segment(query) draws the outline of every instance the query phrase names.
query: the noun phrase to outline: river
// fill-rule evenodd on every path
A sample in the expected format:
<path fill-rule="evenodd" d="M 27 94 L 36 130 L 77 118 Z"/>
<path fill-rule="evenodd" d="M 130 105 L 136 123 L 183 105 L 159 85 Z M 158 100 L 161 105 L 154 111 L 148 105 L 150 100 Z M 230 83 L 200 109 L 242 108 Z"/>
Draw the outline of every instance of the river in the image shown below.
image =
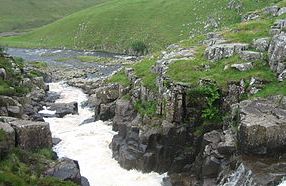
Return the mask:
<path fill-rule="evenodd" d="M 83 108 L 79 107 L 79 115 L 68 115 L 63 118 L 45 118 L 45 122 L 49 122 L 53 137 L 60 138 L 62 141 L 54 147 L 54 151 L 58 154 L 59 157 L 66 157 L 77 160 L 79 163 L 82 176 L 86 177 L 89 181 L 91 186 L 159 186 L 164 176 L 157 173 L 152 173 L 144 174 L 138 171 L 134 170 L 129 171 L 121 168 L 117 161 L 112 158 L 112 152 L 109 146 L 113 136 L 117 132 L 112 131 L 112 127 L 106 122 L 99 121 L 82 125 L 79 124 L 86 119 L 90 118 L 94 113 L 87 108 Z M 87 100 L 87 96 L 80 89 L 67 86 L 62 83 L 50 83 L 50 91 L 61 93 L 61 98 L 55 101 L 59 103 L 68 103 L 73 101 L 77 101 L 79 105 L 83 102 Z M 45 110 L 41 112 L 50 112 L 52 111 Z"/>

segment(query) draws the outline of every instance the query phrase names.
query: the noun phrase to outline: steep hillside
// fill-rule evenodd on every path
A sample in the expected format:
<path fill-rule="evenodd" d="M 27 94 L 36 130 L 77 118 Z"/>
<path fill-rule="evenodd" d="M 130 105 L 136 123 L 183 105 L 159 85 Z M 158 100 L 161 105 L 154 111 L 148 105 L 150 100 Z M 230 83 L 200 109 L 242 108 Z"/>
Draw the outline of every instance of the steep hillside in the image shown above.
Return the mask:
<path fill-rule="evenodd" d="M 232 9 L 228 8 L 228 4 L 229 0 L 220 0 L 215 3 L 209 0 L 174 0 L 170 1 L 166 0 L 113 0 L 79 12 L 65 18 L 21 36 L 0 39 L 0 44 L 4 45 L 24 47 L 45 47 L 56 48 L 63 47 L 81 49 L 91 49 L 121 52 L 125 52 L 131 48 L 132 43 L 139 41 L 144 43 L 152 51 L 160 49 L 169 44 L 199 34 L 224 26 L 239 22 L 243 13 L 268 5 L 277 1 L 275 0 L 261 1 L 243 0 L 243 6 Z"/>
<path fill-rule="evenodd" d="M 72 13 L 104 1 L 105 0 L 51 0 L 47 1 L 43 0 L 0 0 L 0 32 L 16 31 L 20 31 L 26 29 L 37 27 L 50 23 L 56 20 Z"/>

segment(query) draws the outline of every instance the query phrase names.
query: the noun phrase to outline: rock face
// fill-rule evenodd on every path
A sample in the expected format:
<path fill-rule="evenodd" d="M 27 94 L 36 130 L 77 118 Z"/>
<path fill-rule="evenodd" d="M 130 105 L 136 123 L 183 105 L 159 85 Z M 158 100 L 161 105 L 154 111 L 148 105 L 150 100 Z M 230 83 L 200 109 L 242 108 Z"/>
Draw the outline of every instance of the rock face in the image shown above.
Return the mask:
<path fill-rule="evenodd" d="M 263 55 L 263 54 L 259 52 L 247 51 L 243 51 L 239 54 L 241 59 L 248 62 L 253 61 L 257 61 L 262 59 Z"/>
<path fill-rule="evenodd" d="M 286 34 L 284 33 L 274 36 L 272 40 L 268 51 L 269 59 L 269 64 L 271 69 L 278 74 L 278 77 L 286 68 L 286 63 L 285 65 L 286 55 L 286 51 L 285 47 L 286 43 Z"/>
<path fill-rule="evenodd" d="M 57 178 L 61 180 L 70 181 L 74 182 L 78 184 L 81 184 L 81 176 L 78 163 L 77 161 L 67 158 L 62 158 L 51 168 L 49 169 L 44 173 L 48 176 L 52 176 Z"/>
<path fill-rule="evenodd" d="M 268 155 L 272 153 L 276 153 L 276 154 L 285 152 L 286 148 L 286 106 L 285 108 L 286 98 L 284 97 L 275 97 L 268 100 L 250 100 L 244 101 L 234 107 L 234 109 L 239 109 L 241 119 L 239 127 L 238 139 L 240 148 L 243 153 L 251 154 Z"/>
<path fill-rule="evenodd" d="M 253 43 L 254 48 L 258 51 L 263 52 L 268 51 L 268 49 L 270 42 L 270 38 L 259 38 L 261 39 L 254 40 Z"/>
<path fill-rule="evenodd" d="M 73 102 L 69 103 L 56 103 L 50 106 L 49 109 L 49 110 L 56 111 L 56 116 L 61 118 L 68 114 L 78 114 L 78 103 L 76 102 Z"/>
<path fill-rule="evenodd" d="M 5 110 L 7 114 L 3 114 L 7 116 L 21 118 L 23 114 L 23 108 L 21 104 L 16 100 L 10 97 L 6 96 L 0 96 L 0 107 L 1 107 Z"/>
<path fill-rule="evenodd" d="M 205 55 L 207 59 L 212 61 L 216 61 L 220 60 L 224 58 L 230 57 L 243 51 L 247 49 L 249 45 L 248 44 L 238 43 L 231 43 L 229 44 L 220 44 L 211 46 L 206 49 L 205 54 Z"/>
<path fill-rule="evenodd" d="M 125 125 L 133 120 L 136 116 L 136 111 L 135 111 L 133 106 L 131 102 L 127 100 L 121 99 L 120 99 L 116 101 L 115 115 L 113 123 L 113 128 L 114 130 L 118 130 L 120 127 Z"/>
<path fill-rule="evenodd" d="M 9 152 L 15 147 L 15 132 L 13 128 L 8 124 L 3 122 L 0 122 L 0 159 Z"/>
<path fill-rule="evenodd" d="M 24 120 L 16 120 L 8 123 L 14 128 L 16 136 L 16 146 L 17 146 L 22 149 L 27 150 L 32 150 L 42 148 L 48 148 L 52 147 L 52 141 L 51 132 L 49 126 L 49 124 L 44 122 L 36 122 Z"/>
<path fill-rule="evenodd" d="M 252 69 L 253 67 L 252 63 L 251 62 L 249 63 L 235 64 L 231 65 L 231 67 L 236 69 L 240 71 L 247 71 Z"/>

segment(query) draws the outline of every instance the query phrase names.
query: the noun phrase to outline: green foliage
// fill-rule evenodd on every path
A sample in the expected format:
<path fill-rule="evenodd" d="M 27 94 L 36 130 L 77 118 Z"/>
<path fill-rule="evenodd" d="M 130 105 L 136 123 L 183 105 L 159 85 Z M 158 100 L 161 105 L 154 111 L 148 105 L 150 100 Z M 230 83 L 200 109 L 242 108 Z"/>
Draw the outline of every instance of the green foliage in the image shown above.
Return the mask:
<path fill-rule="evenodd" d="M 131 66 L 134 70 L 135 74 L 140 78 L 142 78 L 143 85 L 150 89 L 151 90 L 157 90 L 156 83 L 156 74 L 152 72 L 152 68 L 155 64 L 155 59 L 145 59 L 141 61 L 140 62 L 135 64 Z"/>
<path fill-rule="evenodd" d="M 148 53 L 148 49 L 144 42 L 140 41 L 136 41 L 131 44 L 131 48 L 135 53 L 137 55 L 143 55 Z"/>
<path fill-rule="evenodd" d="M 156 102 L 154 101 L 137 101 L 134 106 L 138 113 L 140 113 L 141 116 L 145 116 L 146 115 L 150 117 L 155 116 L 156 112 Z"/>
<path fill-rule="evenodd" d="M 205 29 L 205 23 L 210 16 L 220 22 L 219 28 L 224 27 L 241 22 L 241 14 L 267 6 L 277 1 L 275 0 L 260 1 L 246 0 L 242 0 L 243 8 L 240 15 L 236 10 L 227 9 L 228 0 L 220 0 L 215 3 L 211 0 L 198 1 L 196 0 L 144 0 L 110 0 L 99 5 L 89 8 L 66 17 L 46 26 L 34 30 L 21 36 L 9 37 L 2 37 L 0 43 L 4 45 L 23 47 L 40 47 L 59 48 L 64 47 L 78 49 L 92 49 L 117 52 L 124 52 L 131 48 L 132 41 L 143 41 L 148 47 L 149 52 L 157 51 L 170 44 L 189 38 L 191 33 L 192 36 L 201 35 L 214 29 Z M 50 2 L 42 6 L 49 10 L 53 10 L 48 13 L 54 15 L 54 10 L 63 9 L 67 7 L 48 7 L 54 4 Z M 16 7 L 22 5 L 19 0 L 12 4 Z M 17 11 L 17 14 L 24 11 L 21 6 L 21 11 Z M 11 0 L 5 0 L 7 4 Z M 20 19 L 21 16 L 14 16 Z M 10 11 L 14 15 L 14 11 Z"/>
<path fill-rule="evenodd" d="M 55 178 L 51 177 L 43 177 L 42 175 L 43 171 L 47 168 L 47 164 L 51 162 L 50 154 L 52 153 L 52 149 L 42 149 L 34 153 L 18 149 L 16 149 L 7 156 L 4 160 L 0 161 L 0 186 L 26 186 L 30 185 L 53 186 L 73 186 L 77 185 L 68 181 L 61 181 Z"/>
<path fill-rule="evenodd" d="M 3 129 L 0 129 L 0 141 L 3 141 L 5 138 L 6 134 Z"/>
<path fill-rule="evenodd" d="M 202 118 L 208 121 L 216 121 L 220 122 L 222 119 L 222 115 L 220 107 L 220 99 L 221 97 L 218 86 L 210 82 L 210 84 L 199 86 L 191 90 L 190 90 L 188 94 L 191 99 L 195 99 L 199 97 L 201 97 L 205 98 L 206 104 L 206 108 L 203 108 L 202 113 Z"/>
<path fill-rule="evenodd" d="M 127 76 L 124 71 L 125 70 L 122 70 L 118 72 L 112 76 L 107 80 L 107 82 L 112 83 L 117 83 L 126 87 L 130 85 L 130 82 Z"/>
<path fill-rule="evenodd" d="M 48 66 L 49 65 L 45 62 L 36 61 L 34 62 L 29 62 L 29 64 L 31 64 L 34 68 L 43 69 L 47 68 Z"/>
<path fill-rule="evenodd" d="M 77 56 L 77 59 L 81 61 L 82 62 L 88 62 L 103 63 L 107 63 L 111 61 L 111 60 L 112 59 L 108 58 L 93 56 Z"/>

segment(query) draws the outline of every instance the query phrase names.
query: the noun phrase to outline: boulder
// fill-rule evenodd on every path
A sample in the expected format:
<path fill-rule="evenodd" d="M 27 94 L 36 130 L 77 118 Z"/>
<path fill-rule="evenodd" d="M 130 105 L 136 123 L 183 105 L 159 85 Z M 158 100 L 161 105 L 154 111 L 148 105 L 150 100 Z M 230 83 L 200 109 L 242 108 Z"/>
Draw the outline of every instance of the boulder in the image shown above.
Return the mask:
<path fill-rule="evenodd" d="M 280 81 L 284 81 L 286 78 L 286 68 L 280 75 L 279 73 L 278 80 Z"/>
<path fill-rule="evenodd" d="M 286 13 L 286 7 L 282 7 L 282 9 L 281 7 L 277 13 L 277 16 L 280 16 Z"/>
<path fill-rule="evenodd" d="M 277 154 L 281 153 L 286 152 L 286 108 L 283 108 L 280 103 L 283 97 L 278 97 L 274 99 L 266 99 L 248 100 L 244 101 L 239 104 L 233 106 L 233 110 L 239 108 L 240 112 L 240 120 L 238 136 L 238 141 L 240 150 L 244 153 L 249 154 L 257 154 L 264 155 Z"/>
<path fill-rule="evenodd" d="M 99 109 L 95 109 L 95 120 L 99 120 L 106 121 L 114 118 L 115 114 L 116 103 L 114 102 L 107 104 L 102 104 L 97 108 Z"/>
<path fill-rule="evenodd" d="M 49 108 L 49 110 L 56 111 L 55 115 L 58 117 L 62 118 L 66 115 L 71 114 L 78 114 L 78 103 L 76 102 L 73 102 L 69 103 L 56 103 L 52 104 Z"/>
<path fill-rule="evenodd" d="M 257 51 L 262 52 L 268 51 L 268 49 L 270 42 L 270 38 L 261 38 L 253 41 L 253 46 Z"/>
<path fill-rule="evenodd" d="M 0 159 L 9 152 L 15 147 L 15 132 L 14 130 L 8 123 L 0 122 Z"/>
<path fill-rule="evenodd" d="M 242 51 L 241 53 L 240 51 L 240 55 L 239 53 L 241 59 L 248 62 L 253 61 L 257 61 L 262 59 L 263 58 L 263 54 L 259 52 L 249 51 Z"/>
<path fill-rule="evenodd" d="M 249 13 L 245 14 L 247 15 L 242 16 L 242 22 L 245 22 L 253 20 L 259 19 L 260 17 L 259 13 L 255 12 L 251 12 Z"/>
<path fill-rule="evenodd" d="M 281 33 L 280 35 L 274 36 L 272 40 L 268 51 L 269 59 L 269 64 L 271 69 L 279 75 L 280 74 L 286 69 L 285 61 L 286 59 L 286 47 L 285 49 L 286 41 L 286 35 L 285 33 Z"/>
<path fill-rule="evenodd" d="M 49 126 L 49 124 L 45 122 L 36 122 L 25 120 L 15 120 L 8 123 L 14 128 L 16 135 L 16 146 L 17 146 L 22 149 L 27 150 L 33 150 L 41 148 L 48 148 L 52 147 L 52 141 L 51 132 Z"/>
<path fill-rule="evenodd" d="M 253 67 L 252 63 L 250 62 L 248 63 L 234 64 L 231 65 L 231 67 L 243 72 L 243 71 L 247 71 L 252 69 Z"/>
<path fill-rule="evenodd" d="M 13 117 L 21 118 L 23 114 L 23 107 L 17 100 L 7 96 L 0 96 L 0 107 L 7 108 L 3 111 L 7 111 L 8 116 Z"/>
<path fill-rule="evenodd" d="M 245 50 L 248 49 L 249 44 L 237 43 L 230 43 L 226 44 L 219 44 L 211 46 L 208 47 L 205 52 L 205 56 L 208 60 L 215 61 L 221 60 L 221 59 L 230 57 L 236 54 L 239 54 L 240 52 Z"/>
<path fill-rule="evenodd" d="M 224 130 L 224 135 L 222 135 L 222 139 L 221 142 L 218 143 L 217 149 L 220 154 L 225 155 L 232 155 L 236 150 L 236 137 L 234 133 L 229 129 L 225 131 Z"/>
<path fill-rule="evenodd" d="M 105 104 L 110 103 L 114 101 L 118 98 L 120 93 L 119 90 L 119 85 L 117 84 L 112 84 L 107 86 L 101 87 L 96 89 L 94 94 L 90 96 L 87 102 L 87 106 L 92 107 L 96 107 L 101 104 Z"/>
<path fill-rule="evenodd" d="M 272 7 L 268 7 L 264 8 L 264 12 L 265 14 L 269 14 L 273 16 L 277 16 L 277 15 L 279 8 L 278 6 L 270 6 Z"/>
<path fill-rule="evenodd" d="M 67 181 L 71 181 L 77 183 L 77 184 L 81 184 L 81 178 L 80 169 L 77 161 L 67 158 L 60 158 L 57 163 L 45 172 L 45 175 L 55 177 L 61 180 Z"/>

